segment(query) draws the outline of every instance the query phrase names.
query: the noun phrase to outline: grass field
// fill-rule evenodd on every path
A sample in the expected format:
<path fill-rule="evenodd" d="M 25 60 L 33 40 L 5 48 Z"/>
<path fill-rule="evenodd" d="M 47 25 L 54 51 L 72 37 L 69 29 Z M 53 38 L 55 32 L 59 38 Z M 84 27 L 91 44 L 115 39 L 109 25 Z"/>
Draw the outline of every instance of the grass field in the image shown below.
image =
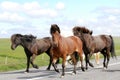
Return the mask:
<path fill-rule="evenodd" d="M 0 72 L 6 71 L 17 70 L 26 68 L 26 54 L 25 56 L 24 51 L 22 47 L 20 46 L 15 49 L 17 50 L 12 51 L 10 47 L 11 44 L 9 39 L 2 39 L 4 38 L 0 39 Z M 37 65 L 42 66 L 48 65 L 49 61 L 49 57 L 45 54 L 41 54 L 43 55 L 38 55 L 40 56 L 36 57 L 35 62 Z M 120 55 L 120 37 L 114 37 L 115 46 L 116 54 L 119 55 Z"/>

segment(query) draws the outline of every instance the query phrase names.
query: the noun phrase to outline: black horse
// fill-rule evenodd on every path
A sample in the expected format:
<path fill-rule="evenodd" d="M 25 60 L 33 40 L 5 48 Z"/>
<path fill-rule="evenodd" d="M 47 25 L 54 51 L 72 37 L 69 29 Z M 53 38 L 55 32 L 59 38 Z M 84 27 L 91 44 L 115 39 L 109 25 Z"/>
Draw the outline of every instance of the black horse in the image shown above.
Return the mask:
<path fill-rule="evenodd" d="M 47 70 L 50 70 L 52 60 L 52 56 L 50 52 L 50 49 L 52 45 L 51 38 L 50 37 L 46 37 L 42 39 L 36 39 L 36 37 L 32 35 L 25 35 L 17 34 L 13 34 L 11 37 L 11 49 L 14 50 L 17 46 L 21 45 L 24 49 L 27 59 L 27 65 L 26 72 L 29 72 L 29 67 L 30 63 L 31 63 L 33 67 L 38 69 L 38 66 L 35 64 L 33 62 L 36 56 L 41 54 L 45 52 L 46 54 L 47 52 L 47 54 L 50 58 L 49 66 L 48 66 Z M 56 63 L 56 65 L 59 61 L 59 58 Z"/>
<path fill-rule="evenodd" d="M 83 42 L 83 50 L 85 54 L 86 60 L 86 69 L 88 69 L 88 62 L 90 66 L 93 67 L 94 67 L 92 63 L 89 62 L 89 59 L 93 53 L 101 52 L 103 55 L 104 56 L 103 67 L 106 68 L 108 67 L 108 65 L 110 57 L 110 53 L 111 51 L 111 55 L 112 57 L 116 57 L 116 56 L 114 48 L 114 43 L 113 39 L 111 35 L 104 35 L 92 36 L 92 31 L 91 31 L 88 29 L 84 27 L 81 27 L 77 26 L 73 28 L 73 33 L 74 35 L 79 37 Z M 106 59 L 107 57 L 107 61 L 106 63 Z"/>

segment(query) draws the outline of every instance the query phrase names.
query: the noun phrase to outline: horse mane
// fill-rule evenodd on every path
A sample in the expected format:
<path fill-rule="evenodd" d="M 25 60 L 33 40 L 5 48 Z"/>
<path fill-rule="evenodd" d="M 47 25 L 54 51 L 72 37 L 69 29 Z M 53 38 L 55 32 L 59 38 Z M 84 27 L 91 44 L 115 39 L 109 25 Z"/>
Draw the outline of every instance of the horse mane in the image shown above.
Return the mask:
<path fill-rule="evenodd" d="M 92 35 L 92 31 L 91 31 L 85 27 L 75 26 L 73 29 L 74 36 L 75 35 L 79 35 L 79 33 L 87 33 Z"/>
<path fill-rule="evenodd" d="M 22 37 L 24 35 L 18 34 L 14 34 L 10 37 L 16 36 L 17 37 Z"/>
<path fill-rule="evenodd" d="M 57 30 L 60 34 L 60 29 L 57 24 L 52 24 L 50 30 L 50 34 L 55 33 Z"/>
<path fill-rule="evenodd" d="M 34 36 L 31 34 L 29 35 L 25 35 L 21 38 L 24 39 L 29 42 L 31 42 L 36 39 L 36 36 Z"/>
<path fill-rule="evenodd" d="M 31 34 L 27 35 L 24 35 L 24 37 L 31 38 L 37 39 L 35 38 L 37 37 Z"/>

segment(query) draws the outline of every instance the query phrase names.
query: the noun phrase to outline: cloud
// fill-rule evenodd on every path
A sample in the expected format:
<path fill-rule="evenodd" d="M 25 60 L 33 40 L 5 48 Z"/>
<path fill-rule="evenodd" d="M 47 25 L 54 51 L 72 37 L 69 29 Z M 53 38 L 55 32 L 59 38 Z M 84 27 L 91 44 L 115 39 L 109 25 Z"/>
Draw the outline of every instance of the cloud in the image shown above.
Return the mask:
<path fill-rule="evenodd" d="M 25 11 L 28 10 L 26 11 L 39 9 L 41 8 L 39 3 L 37 2 L 28 2 L 30 3 L 26 2 L 28 3 L 24 3 L 22 6 Z"/>
<path fill-rule="evenodd" d="M 101 7 L 103 8 L 98 8 L 95 10 L 93 11 L 98 14 L 100 14 L 95 18 L 95 22 L 93 19 L 93 22 L 91 18 L 88 22 L 88 26 L 92 26 L 89 28 L 93 29 L 93 33 L 98 35 L 99 34 L 107 34 L 117 36 L 119 36 L 120 30 L 119 32 L 120 26 L 119 28 L 120 22 L 119 24 L 120 20 L 120 9 L 116 8 L 112 8 L 108 7 L 110 8 L 106 7 L 108 8 L 104 7 L 105 8 Z"/>
<path fill-rule="evenodd" d="M 60 10 L 64 9 L 65 7 L 64 3 L 60 2 L 59 1 L 56 5 L 56 8 Z"/>
<path fill-rule="evenodd" d="M 49 8 L 49 6 L 48 6 L 44 8 L 43 9 L 41 5 L 40 7 L 40 3 L 33 1 L 35 2 L 27 2 L 22 4 L 15 2 L 5 1 L 1 3 L 0 6 L 2 8 L 0 8 L 2 11 L 0 12 L 9 12 L 13 13 L 20 14 L 34 18 L 48 17 L 48 18 L 51 17 L 49 18 L 54 17 L 56 17 L 58 14 L 57 10 L 55 9 L 57 8 Z M 60 2 L 55 6 L 59 9 L 60 9 L 64 8 L 64 4 Z"/>
<path fill-rule="evenodd" d="M 98 13 L 111 14 L 115 14 L 113 15 L 120 14 L 120 9 L 118 8 L 106 7 L 99 7 L 101 8 L 97 8 L 96 10 Z"/>
<path fill-rule="evenodd" d="M 7 37 L 11 35 L 13 33 L 28 33 L 39 34 L 40 32 L 40 36 L 44 36 L 47 34 L 45 33 L 49 34 L 49 31 L 47 32 L 45 32 L 45 30 L 49 30 L 49 26 L 51 24 L 46 23 L 46 21 L 51 20 L 56 17 L 60 17 L 57 15 L 61 14 L 59 10 L 59 14 L 58 12 L 56 8 L 57 7 L 51 8 L 48 4 L 46 7 L 40 6 L 42 5 L 38 2 L 24 2 L 23 4 L 16 2 L 6 1 L 4 1 L 0 3 L 0 23 L 1 25 L 0 30 L 1 30 L 3 26 L 5 30 L 0 32 L 0 37 L 2 37 L 3 32 Z M 5 37 L 4 35 L 3 37 Z M 8 33 L 5 33 L 6 32 Z"/>
<path fill-rule="evenodd" d="M 109 15 L 108 18 L 108 20 L 115 21 L 116 20 L 116 16 L 112 15 Z"/>
<path fill-rule="evenodd" d="M 58 14 L 56 10 L 51 8 L 50 9 L 48 5 L 47 9 L 46 7 L 44 8 L 42 8 L 38 2 L 28 2 L 30 3 L 25 3 L 22 5 L 24 13 L 29 16 L 37 18 L 36 17 L 38 18 L 43 17 L 56 17 Z"/>
<path fill-rule="evenodd" d="M 38 17 L 36 18 L 45 17 L 56 17 L 57 16 L 57 12 L 55 10 L 49 9 L 36 9 L 38 10 L 33 10 L 25 11 L 26 14 L 32 17 L 36 17 L 34 18 Z"/>
<path fill-rule="evenodd" d="M 52 6 L 50 5 L 51 3 L 47 2 L 46 3 L 46 4 L 35 1 L 30 2 L 26 2 L 26 1 L 22 3 L 16 2 L 6 1 L 4 1 L 0 3 L 0 24 L 2 27 L 0 27 L 0 29 L 1 31 L 4 26 L 4 30 L 0 32 L 0 37 L 2 36 L 1 34 L 6 34 L 4 35 L 9 36 L 14 33 L 19 33 L 17 32 L 24 34 L 30 33 L 36 35 L 40 37 L 45 36 L 49 36 L 49 29 L 51 24 L 55 23 L 59 25 L 61 29 L 63 35 L 68 36 L 68 35 L 72 35 L 72 28 L 77 25 L 80 26 L 84 26 L 92 30 L 95 35 L 98 34 L 106 34 L 119 35 L 120 31 L 119 32 L 120 28 L 119 26 L 120 24 L 120 10 L 119 8 L 103 7 L 98 8 L 93 11 L 90 12 L 90 17 L 85 15 L 77 14 L 79 15 L 75 15 L 72 13 L 67 11 L 72 11 L 73 8 L 71 9 L 72 8 L 68 6 L 66 7 L 65 3 L 61 2 L 53 3 L 52 2 Z M 74 13 L 81 13 L 77 10 L 74 10 Z M 64 10 L 65 9 L 67 10 Z"/>
<path fill-rule="evenodd" d="M 4 34 L 2 35 L 7 34 L 7 31 L 3 30 L 2 30 L 0 33 L 0 34 Z"/>
<path fill-rule="evenodd" d="M 12 23 L 10 22 L 16 23 L 23 22 L 27 19 L 25 17 L 21 16 L 16 13 L 4 12 L 2 13 L 0 13 L 0 21 L 5 22 L 9 22 Z"/>
<path fill-rule="evenodd" d="M 21 6 L 19 3 L 7 1 L 5 1 L 0 4 L 2 10 L 5 11 L 14 11 L 12 12 L 16 11 L 19 11 Z"/>

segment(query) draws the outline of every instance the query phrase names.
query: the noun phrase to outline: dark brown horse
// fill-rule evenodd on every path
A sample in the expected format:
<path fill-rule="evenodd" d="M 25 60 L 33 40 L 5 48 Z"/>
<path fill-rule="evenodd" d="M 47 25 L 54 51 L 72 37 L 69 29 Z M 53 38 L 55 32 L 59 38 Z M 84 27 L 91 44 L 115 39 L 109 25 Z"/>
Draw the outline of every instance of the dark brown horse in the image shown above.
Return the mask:
<path fill-rule="evenodd" d="M 111 53 L 112 58 L 113 56 L 117 57 L 116 56 L 114 48 L 114 43 L 113 39 L 111 35 L 104 35 L 92 36 L 92 31 L 91 31 L 88 29 L 84 27 L 81 27 L 77 26 L 73 28 L 73 34 L 77 36 L 81 39 L 82 39 L 84 47 L 83 45 L 84 54 L 85 52 L 86 62 L 86 70 L 88 67 L 88 62 L 89 64 L 89 65 L 93 67 L 93 64 L 89 62 L 89 57 L 94 53 L 101 52 L 103 55 L 104 56 L 103 67 L 106 68 L 108 67 L 108 65 L 110 58 L 110 51 Z M 106 63 L 106 59 L 107 57 L 107 61 Z"/>
<path fill-rule="evenodd" d="M 47 52 L 47 54 L 50 58 L 50 60 L 49 65 L 47 69 L 50 70 L 50 66 L 51 66 L 52 59 L 51 55 L 50 50 L 52 44 L 51 39 L 50 37 L 46 37 L 42 39 L 36 39 L 36 37 L 32 35 L 25 35 L 17 34 L 13 34 L 11 37 L 11 49 L 14 50 L 17 46 L 21 45 L 24 49 L 27 59 L 27 65 L 26 72 L 29 72 L 29 68 L 30 62 L 34 68 L 38 68 L 39 67 L 35 64 L 33 62 L 36 56 L 41 54 L 45 52 L 46 54 Z M 59 62 L 58 60 L 57 63 Z"/>
<path fill-rule="evenodd" d="M 52 36 L 53 45 L 51 49 L 53 56 L 52 54 L 53 58 L 53 66 L 56 67 L 54 65 L 57 59 L 62 58 L 62 76 L 66 75 L 65 74 L 64 69 L 65 71 L 65 66 L 67 65 L 65 65 L 67 57 L 68 56 L 70 55 L 71 56 L 75 54 L 76 53 L 78 53 L 80 58 L 81 63 L 81 67 L 82 71 L 84 71 L 83 62 L 83 58 L 82 54 L 83 54 L 82 46 L 82 42 L 78 37 L 74 36 L 64 37 L 60 35 L 60 30 L 57 24 L 52 24 L 50 30 L 50 32 Z M 76 73 L 76 61 L 73 56 L 74 65 L 74 69 L 73 73 L 77 74 Z M 60 72 L 58 70 L 55 71 Z"/>

